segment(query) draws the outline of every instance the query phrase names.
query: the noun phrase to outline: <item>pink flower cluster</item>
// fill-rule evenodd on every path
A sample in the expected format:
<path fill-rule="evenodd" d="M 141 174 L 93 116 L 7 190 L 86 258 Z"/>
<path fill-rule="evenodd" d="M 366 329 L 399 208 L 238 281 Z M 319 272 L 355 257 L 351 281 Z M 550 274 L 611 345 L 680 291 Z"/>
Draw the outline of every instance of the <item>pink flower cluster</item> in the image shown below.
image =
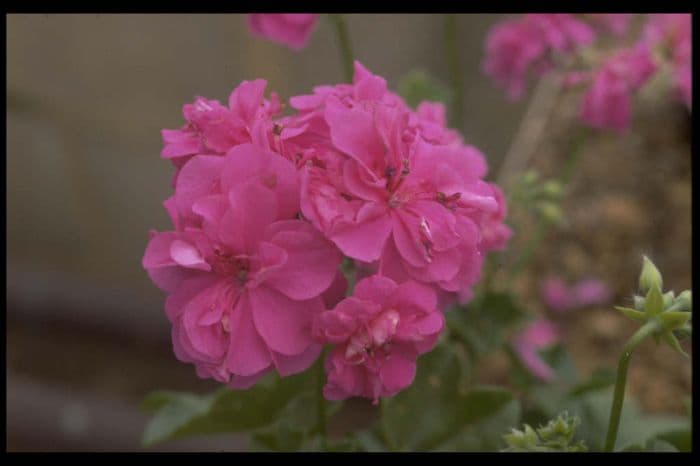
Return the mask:
<path fill-rule="evenodd" d="M 608 128 L 621 131 L 628 127 L 631 115 L 632 97 L 664 64 L 670 64 L 677 95 L 691 108 L 692 81 L 691 70 L 691 22 L 689 14 L 654 14 L 647 17 L 642 36 L 630 47 L 618 46 L 597 65 L 590 65 L 587 69 L 565 73 L 563 83 L 567 86 L 583 84 L 588 86 L 581 104 L 581 118 L 587 125 L 597 128 Z M 562 70 L 566 68 L 564 60 L 554 60 L 576 54 L 584 46 L 592 46 L 599 33 L 605 31 L 616 37 L 625 36 L 632 14 L 589 14 L 576 16 L 567 14 L 528 14 L 516 19 L 503 21 L 492 28 L 486 42 L 486 55 L 483 66 L 485 73 L 506 90 L 510 98 L 517 99 L 523 96 L 528 76 L 532 74 L 541 75 L 558 68 Z"/>
<path fill-rule="evenodd" d="M 482 180 L 488 169 L 483 155 L 447 126 L 442 104 L 423 102 L 414 112 L 400 97 L 387 89 L 386 81 L 356 62 L 353 83 L 316 87 L 313 94 L 291 97 L 292 116 L 280 116 L 281 104 L 275 93 L 265 99 L 265 80 L 245 81 L 232 92 L 227 106 L 201 97 L 183 108 L 186 125 L 174 130 L 163 130 L 163 156 L 175 164 L 174 194 L 164 202 L 174 230 L 152 233 L 142 262 L 153 282 L 167 293 L 166 312 L 171 324 L 175 355 L 182 361 L 195 364 L 199 376 L 213 378 L 234 388 L 247 388 L 273 369 L 282 376 L 304 371 L 315 361 L 326 343 L 334 346 L 325 364 L 328 378 L 325 394 L 331 400 L 363 395 L 374 400 L 393 395 L 413 382 L 417 357 L 433 348 L 444 326 L 444 304 L 467 296 L 478 279 L 486 252 L 504 247 L 512 232 L 503 223 L 507 211 L 501 189 Z M 343 256 L 368 272 L 346 298 L 347 283 L 338 269 Z"/>
<path fill-rule="evenodd" d="M 644 39 L 652 48 L 660 48 L 661 54 L 671 66 L 675 85 L 678 96 L 688 107 L 692 109 L 692 26 L 690 14 L 652 14 L 645 26 L 644 33 Z"/>
<path fill-rule="evenodd" d="M 530 74 L 541 75 L 555 67 L 554 59 L 556 55 L 565 55 L 584 45 L 592 43 L 595 37 L 595 31 L 587 23 L 576 18 L 570 14 L 527 14 L 519 18 L 504 21 L 497 24 L 490 30 L 486 43 L 486 56 L 483 66 L 485 73 L 506 89 L 509 97 L 514 100 L 521 98 L 525 90 L 527 79 Z"/>

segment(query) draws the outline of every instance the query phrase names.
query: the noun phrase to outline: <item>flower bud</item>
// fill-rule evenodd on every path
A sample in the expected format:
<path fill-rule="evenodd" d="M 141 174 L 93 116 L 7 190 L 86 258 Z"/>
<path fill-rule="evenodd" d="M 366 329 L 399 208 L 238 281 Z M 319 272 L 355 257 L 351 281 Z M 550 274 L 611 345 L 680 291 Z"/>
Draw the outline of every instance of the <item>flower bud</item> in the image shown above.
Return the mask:
<path fill-rule="evenodd" d="M 675 299 L 673 304 L 674 310 L 683 311 L 688 311 L 688 312 L 692 311 L 692 292 L 689 290 L 685 290 L 677 297 Z"/>
<path fill-rule="evenodd" d="M 559 206 L 555 203 L 548 201 L 544 201 L 539 203 L 538 208 L 539 212 L 545 220 L 554 224 L 560 223 L 563 219 L 563 215 L 561 210 Z"/>
<path fill-rule="evenodd" d="M 561 196 L 563 189 L 561 183 L 555 180 L 549 180 L 542 185 L 542 193 L 549 198 L 557 198 Z"/>
<path fill-rule="evenodd" d="M 674 291 L 670 291 L 664 294 L 663 295 L 663 309 L 667 309 L 674 303 L 675 295 Z"/>
<path fill-rule="evenodd" d="M 658 269 L 649 258 L 643 255 L 643 265 L 639 280 L 639 289 L 645 294 L 653 287 L 657 287 L 661 292 L 663 284 L 662 277 Z"/>

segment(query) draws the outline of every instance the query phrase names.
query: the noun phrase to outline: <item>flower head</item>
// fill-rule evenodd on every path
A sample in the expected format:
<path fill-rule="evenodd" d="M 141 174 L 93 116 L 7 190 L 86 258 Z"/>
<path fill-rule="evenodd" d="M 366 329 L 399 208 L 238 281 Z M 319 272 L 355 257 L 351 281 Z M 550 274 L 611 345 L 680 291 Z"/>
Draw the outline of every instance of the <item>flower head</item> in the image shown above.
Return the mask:
<path fill-rule="evenodd" d="M 474 147 L 465 145 L 444 126 L 443 107 L 423 105 L 418 113 L 410 111 L 403 102 L 386 91 L 385 82 L 369 73 L 357 63 L 355 83 L 351 86 L 319 92 L 308 98 L 292 100 L 294 106 L 306 109 L 306 113 L 314 122 L 317 160 L 304 165 L 302 173 L 301 205 L 303 214 L 347 256 L 358 261 L 377 264 L 379 272 L 397 281 L 414 280 L 434 284 L 449 292 L 460 292 L 478 279 L 484 252 L 501 244 L 507 233 L 499 226 L 505 213 L 503 199 L 497 200 L 498 192 L 481 178 L 487 173 L 483 155 Z"/>
<path fill-rule="evenodd" d="M 247 21 L 251 33 L 255 35 L 289 47 L 295 50 L 300 50 L 305 47 L 314 28 L 318 19 L 319 14 L 248 14 Z"/>
<path fill-rule="evenodd" d="M 569 14 L 529 14 L 517 19 L 504 21 L 496 25 L 490 30 L 486 43 L 486 55 L 482 69 L 499 85 L 505 88 L 510 98 L 515 100 L 521 98 L 524 93 L 527 80 L 530 74 L 542 75 L 553 67 L 552 54 L 568 54 L 580 46 L 590 44 L 595 36 L 594 32 L 586 23 L 575 18 Z"/>
<path fill-rule="evenodd" d="M 354 295 L 343 300 L 332 310 L 319 314 L 314 321 L 313 333 L 318 342 L 335 344 L 325 363 L 328 379 L 324 392 L 326 399 L 337 400 L 355 396 L 370 398 L 376 403 L 380 397 L 392 396 L 411 384 L 415 375 L 417 357 L 433 348 L 444 325 L 444 317 L 436 308 L 437 302 L 435 292 L 430 287 L 414 282 L 406 282 L 399 285 L 385 277 L 374 276 L 361 280 L 356 286 Z"/>
<path fill-rule="evenodd" d="M 311 324 L 314 316 L 325 309 L 321 295 L 332 285 L 341 256 L 310 224 L 294 218 L 298 208 L 298 182 L 295 168 L 280 156 L 248 144 L 233 147 L 225 156 L 194 155 L 182 168 L 170 205 L 176 231 L 153 233 L 144 256 L 143 264 L 152 280 L 167 293 L 166 312 L 173 326 L 172 338 L 176 355 L 181 361 L 194 363 L 200 376 L 214 378 L 235 388 L 247 388 L 273 367 L 283 376 L 305 370 L 319 354 L 320 346 L 311 340 Z"/>
<path fill-rule="evenodd" d="M 617 52 L 604 63 L 601 68 L 593 73 L 590 87 L 584 96 L 581 111 L 581 118 L 592 127 L 601 128 L 609 128 L 621 131 L 627 128 L 630 119 L 631 107 L 631 96 L 636 91 L 651 77 L 657 68 L 645 44 L 640 44 L 630 49 L 624 49 Z"/>

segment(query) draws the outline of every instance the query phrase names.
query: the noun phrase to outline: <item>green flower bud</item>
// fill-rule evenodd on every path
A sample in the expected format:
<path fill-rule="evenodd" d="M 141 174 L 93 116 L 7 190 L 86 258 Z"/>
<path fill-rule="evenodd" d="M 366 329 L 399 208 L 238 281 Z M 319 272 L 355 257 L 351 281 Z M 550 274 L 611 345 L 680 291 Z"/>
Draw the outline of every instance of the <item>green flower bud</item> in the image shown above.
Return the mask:
<path fill-rule="evenodd" d="M 674 301 L 675 295 L 674 291 L 670 291 L 662 295 L 663 301 L 663 309 L 667 309 L 672 305 Z"/>
<path fill-rule="evenodd" d="M 539 212 L 545 220 L 554 224 L 560 223 L 563 219 L 563 215 L 561 209 L 557 204 L 550 201 L 541 201 L 538 206 L 538 210 Z"/>
<path fill-rule="evenodd" d="M 662 277 L 658 269 L 649 258 L 643 255 L 643 265 L 639 280 L 639 287 L 643 294 L 648 292 L 652 287 L 656 286 L 660 292 L 663 288 L 663 284 Z"/>
<path fill-rule="evenodd" d="M 692 312 L 692 292 L 689 290 L 684 290 L 679 296 L 675 298 L 673 305 L 674 310 Z"/>
<path fill-rule="evenodd" d="M 527 186 L 536 183 L 539 177 L 537 172 L 533 170 L 528 170 L 523 174 L 522 179 L 523 184 Z"/>
<path fill-rule="evenodd" d="M 555 199 L 560 197 L 563 192 L 563 188 L 560 182 L 553 180 L 549 180 L 542 185 L 542 192 L 546 197 Z"/>

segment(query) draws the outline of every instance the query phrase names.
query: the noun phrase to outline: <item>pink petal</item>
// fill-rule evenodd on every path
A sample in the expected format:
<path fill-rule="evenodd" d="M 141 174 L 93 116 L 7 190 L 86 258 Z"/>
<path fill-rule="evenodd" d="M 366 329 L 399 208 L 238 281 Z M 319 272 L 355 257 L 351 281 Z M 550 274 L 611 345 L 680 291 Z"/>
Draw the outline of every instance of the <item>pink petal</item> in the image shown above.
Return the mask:
<path fill-rule="evenodd" d="M 269 348 L 276 352 L 292 356 L 305 352 L 312 342 L 311 335 L 311 328 L 313 316 L 318 313 L 323 311 L 323 305 L 320 298 L 304 301 L 294 301 L 273 289 L 262 286 L 249 292 L 255 326 Z"/>
<path fill-rule="evenodd" d="M 328 289 L 335 277 L 337 269 L 341 261 L 341 256 L 337 249 L 314 229 L 310 224 L 295 219 L 276 223 L 273 227 L 274 231 L 268 229 L 267 235 L 273 235 L 269 241 L 284 250 L 287 255 L 286 263 L 266 278 L 266 283 L 294 300 L 304 300 L 316 297 Z"/>
<path fill-rule="evenodd" d="M 226 360 L 226 366 L 231 373 L 244 376 L 250 376 L 259 373 L 267 368 L 272 362 L 270 351 L 256 329 L 253 320 L 253 314 L 248 294 L 244 293 L 239 299 L 235 307 L 231 313 L 229 325 L 231 330 L 230 343 Z"/>
<path fill-rule="evenodd" d="M 277 203 L 274 194 L 266 188 L 252 183 L 246 183 L 231 189 L 229 193 L 230 208 L 222 217 L 219 227 L 219 238 L 236 252 L 252 254 L 257 250 L 258 243 L 262 240 L 265 229 L 277 218 Z"/>
<path fill-rule="evenodd" d="M 392 394 L 410 386 L 414 379 L 416 371 L 416 365 L 415 361 L 405 358 L 399 353 L 396 352 L 391 354 L 387 360 L 383 361 L 380 371 L 381 382 L 386 391 Z"/>
<path fill-rule="evenodd" d="M 184 241 L 176 240 L 171 243 L 170 250 L 170 254 L 173 260 L 178 264 L 184 267 L 197 269 L 205 271 L 212 270 L 208 263 L 204 260 L 199 251 L 192 245 Z"/>
<path fill-rule="evenodd" d="M 289 356 L 279 353 L 273 352 L 272 356 L 275 367 L 281 376 L 288 376 L 302 372 L 309 368 L 316 360 L 319 356 L 322 349 L 322 345 L 316 344 L 311 344 L 301 355 Z"/>
<path fill-rule="evenodd" d="M 326 104 L 325 118 L 330 128 L 331 138 L 334 146 L 356 160 L 370 173 L 383 173 L 385 168 L 382 163 L 384 158 L 379 155 L 384 154 L 384 145 L 374 125 L 374 118 L 365 111 L 357 107 L 349 109 L 342 104 L 337 98 L 329 98 Z"/>
<path fill-rule="evenodd" d="M 290 162 L 279 155 L 259 148 L 250 144 L 243 144 L 230 149 L 225 158 L 226 162 L 221 172 L 221 180 L 222 190 L 226 192 L 244 183 L 254 182 L 268 188 L 275 194 L 278 205 L 280 219 L 294 217 L 299 210 L 299 182 L 296 168 Z"/>
<path fill-rule="evenodd" d="M 373 275 L 358 282 L 355 287 L 353 296 L 358 299 L 366 300 L 381 306 L 391 298 L 396 292 L 398 288 L 397 284 L 389 278 L 377 275 Z"/>
<path fill-rule="evenodd" d="M 345 255 L 358 260 L 369 262 L 379 259 L 381 252 L 392 229 L 392 221 L 380 205 L 366 204 L 358 214 L 358 224 L 339 225 L 330 233 L 330 238 L 340 249 Z M 360 219 L 362 217 L 369 217 Z"/>

